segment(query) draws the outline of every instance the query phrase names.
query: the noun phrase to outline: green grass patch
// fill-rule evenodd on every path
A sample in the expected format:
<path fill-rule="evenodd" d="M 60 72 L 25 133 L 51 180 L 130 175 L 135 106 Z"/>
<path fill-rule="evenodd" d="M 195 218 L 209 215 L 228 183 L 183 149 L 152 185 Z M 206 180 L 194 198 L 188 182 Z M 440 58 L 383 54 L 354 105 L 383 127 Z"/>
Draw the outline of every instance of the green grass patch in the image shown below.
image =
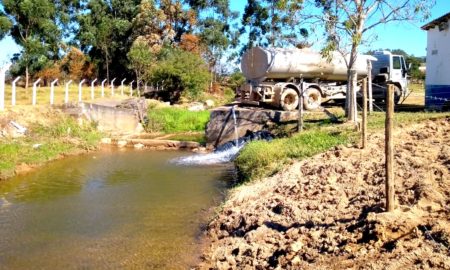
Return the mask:
<path fill-rule="evenodd" d="M 150 108 L 147 113 L 148 117 L 147 131 L 155 132 L 175 133 L 186 132 L 201 132 L 205 130 L 208 121 L 210 116 L 209 111 L 202 111 L 198 112 L 188 111 L 187 109 L 172 107 L 165 107 L 161 108 Z"/>
<path fill-rule="evenodd" d="M 270 142 L 262 141 L 256 141 L 251 143 L 245 147 L 235 161 L 243 180 L 255 179 L 276 173 L 280 169 L 291 159 L 301 159 L 312 156 L 329 149 L 334 146 L 349 142 L 349 136 L 344 133 L 339 133 L 323 130 L 310 130 L 294 135 L 289 138 L 276 139 Z"/>
<path fill-rule="evenodd" d="M 333 124 L 327 119 L 320 121 L 314 118 L 314 122 L 305 123 L 305 130 L 301 133 L 295 134 L 291 137 L 287 138 L 276 139 L 271 142 L 261 141 L 252 142 L 245 146 L 241 151 L 235 162 L 243 181 L 248 181 L 268 176 L 277 172 L 293 159 L 303 159 L 325 151 L 335 146 L 350 143 L 358 143 L 360 139 L 360 133 L 352 129 L 352 125 L 339 125 Z M 395 127 L 400 128 L 404 125 L 416 123 L 426 120 L 448 117 L 450 113 L 412 112 L 396 112 L 394 118 Z M 373 112 L 368 119 L 368 127 L 370 131 L 383 131 L 385 123 L 385 113 L 381 112 Z"/>
<path fill-rule="evenodd" d="M 67 154 L 76 150 L 90 150 L 95 149 L 102 136 L 102 134 L 96 130 L 95 126 L 89 124 L 79 125 L 75 119 L 63 116 L 57 116 L 55 122 L 50 125 L 34 124 L 29 127 L 29 131 L 26 136 L 10 140 L 0 141 L 0 178 L 8 177 L 13 175 L 16 166 L 23 163 L 31 165 L 38 165 L 56 158 L 62 154 Z"/>
<path fill-rule="evenodd" d="M 171 140 L 182 141 L 190 141 L 197 142 L 204 145 L 205 143 L 206 145 L 206 138 L 204 133 L 179 133 L 181 134 L 176 134 L 167 138 L 167 139 Z"/>

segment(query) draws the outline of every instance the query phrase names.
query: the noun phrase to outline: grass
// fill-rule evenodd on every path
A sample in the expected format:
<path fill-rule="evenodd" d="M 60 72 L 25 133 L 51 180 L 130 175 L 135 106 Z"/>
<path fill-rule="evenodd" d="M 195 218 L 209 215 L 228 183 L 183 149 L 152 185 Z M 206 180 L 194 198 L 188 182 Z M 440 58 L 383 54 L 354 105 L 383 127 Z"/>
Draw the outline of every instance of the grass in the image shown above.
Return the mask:
<path fill-rule="evenodd" d="M 312 156 L 323 151 L 327 150 L 336 145 L 348 143 L 350 138 L 344 133 L 336 133 L 331 131 L 319 130 L 308 130 L 288 138 L 276 139 L 271 142 L 261 141 L 252 142 L 243 149 L 235 161 L 240 173 L 244 180 L 256 179 L 276 173 L 291 159 L 301 159 Z"/>
<path fill-rule="evenodd" d="M 164 107 L 160 108 L 156 107 L 150 107 L 147 114 L 148 118 L 147 130 L 154 132 L 174 133 L 193 132 L 200 132 L 205 130 L 210 115 L 209 111 L 198 111 L 200 112 L 188 111 L 187 109 L 174 107 Z"/>
<path fill-rule="evenodd" d="M 0 178 L 6 178 L 14 175 L 14 171 L 16 166 L 24 163 L 30 165 L 39 165 L 51 160 L 55 159 L 62 154 L 68 154 L 75 151 L 82 150 L 91 150 L 95 148 L 102 136 L 92 125 L 78 125 L 75 119 L 66 116 L 58 115 L 53 124 L 45 125 L 36 123 L 29 126 L 29 130 L 26 136 L 13 139 L 0 140 Z"/>
<path fill-rule="evenodd" d="M 360 139 L 360 133 L 354 130 L 351 125 L 345 125 L 333 124 L 326 118 L 319 119 L 319 114 L 314 113 L 305 116 L 305 130 L 288 138 L 275 139 L 271 142 L 261 141 L 252 142 L 244 147 L 235 162 L 243 181 L 249 181 L 272 175 L 280 170 L 294 159 L 303 159 L 325 151 L 335 146 L 351 143 L 356 145 Z M 396 112 L 394 122 L 399 129 L 401 125 L 406 125 L 415 123 L 430 119 L 448 117 L 450 113 L 412 112 Z M 383 131 L 385 122 L 385 113 L 381 112 L 373 112 L 368 119 L 368 129 L 372 132 Z M 342 118 L 343 114 L 339 109 L 336 113 Z"/>

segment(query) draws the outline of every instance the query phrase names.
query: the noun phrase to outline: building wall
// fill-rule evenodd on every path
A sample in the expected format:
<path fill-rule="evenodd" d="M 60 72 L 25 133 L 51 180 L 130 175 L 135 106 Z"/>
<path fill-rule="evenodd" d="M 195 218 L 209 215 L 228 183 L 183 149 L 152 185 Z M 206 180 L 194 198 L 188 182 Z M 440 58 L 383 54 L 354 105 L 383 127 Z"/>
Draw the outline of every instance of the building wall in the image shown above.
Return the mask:
<path fill-rule="evenodd" d="M 426 81 L 426 91 L 425 104 L 426 108 L 439 110 L 449 106 L 450 106 L 450 102 L 446 102 L 445 99 L 450 100 L 450 29 L 439 31 L 438 25 L 434 28 L 428 30 L 427 36 Z M 449 24 L 450 26 L 450 19 Z"/>

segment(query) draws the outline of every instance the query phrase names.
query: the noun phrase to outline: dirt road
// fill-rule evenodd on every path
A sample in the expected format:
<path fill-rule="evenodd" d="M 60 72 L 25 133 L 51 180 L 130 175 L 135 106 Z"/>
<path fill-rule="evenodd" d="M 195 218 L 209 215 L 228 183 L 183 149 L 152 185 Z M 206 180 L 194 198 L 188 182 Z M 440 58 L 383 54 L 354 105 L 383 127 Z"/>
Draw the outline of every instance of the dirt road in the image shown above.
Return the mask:
<path fill-rule="evenodd" d="M 395 134 L 395 150 L 396 212 L 384 213 L 384 134 L 375 134 L 369 137 L 369 147 L 364 150 L 354 148 L 340 147 L 306 160 L 288 165 L 285 170 L 272 177 L 236 188 L 232 193 L 215 219 L 209 224 L 207 233 L 212 245 L 206 250 L 200 269 L 450 269 L 450 118 L 432 121 L 405 127 L 397 127 Z"/>

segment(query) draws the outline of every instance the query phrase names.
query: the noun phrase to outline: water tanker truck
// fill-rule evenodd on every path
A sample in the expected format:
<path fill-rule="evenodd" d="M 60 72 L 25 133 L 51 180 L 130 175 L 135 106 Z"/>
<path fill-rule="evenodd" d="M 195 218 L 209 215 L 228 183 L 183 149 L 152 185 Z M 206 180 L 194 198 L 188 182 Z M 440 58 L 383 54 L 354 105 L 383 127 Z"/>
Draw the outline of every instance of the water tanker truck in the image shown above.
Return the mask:
<path fill-rule="evenodd" d="M 245 104 L 261 105 L 265 104 L 288 111 L 295 110 L 298 106 L 300 93 L 303 85 L 304 109 L 311 110 L 318 108 L 323 101 L 345 99 L 347 90 L 347 83 L 348 79 L 346 62 L 343 56 L 336 52 L 331 54 L 330 60 L 323 57 L 320 53 L 307 49 L 295 49 L 273 48 L 267 49 L 259 47 L 254 47 L 243 54 L 241 61 L 241 69 L 246 79 L 246 83 L 239 88 L 240 101 Z M 407 68 L 403 55 L 394 55 L 386 51 L 381 51 L 371 55 L 359 55 L 353 67 L 358 75 L 358 80 L 366 77 L 369 71 L 368 66 L 370 60 L 372 67 L 373 89 L 373 98 L 380 101 L 384 99 L 386 86 L 388 82 L 395 85 L 395 99 L 397 103 L 402 97 L 406 97 L 408 92 L 407 81 Z"/>

